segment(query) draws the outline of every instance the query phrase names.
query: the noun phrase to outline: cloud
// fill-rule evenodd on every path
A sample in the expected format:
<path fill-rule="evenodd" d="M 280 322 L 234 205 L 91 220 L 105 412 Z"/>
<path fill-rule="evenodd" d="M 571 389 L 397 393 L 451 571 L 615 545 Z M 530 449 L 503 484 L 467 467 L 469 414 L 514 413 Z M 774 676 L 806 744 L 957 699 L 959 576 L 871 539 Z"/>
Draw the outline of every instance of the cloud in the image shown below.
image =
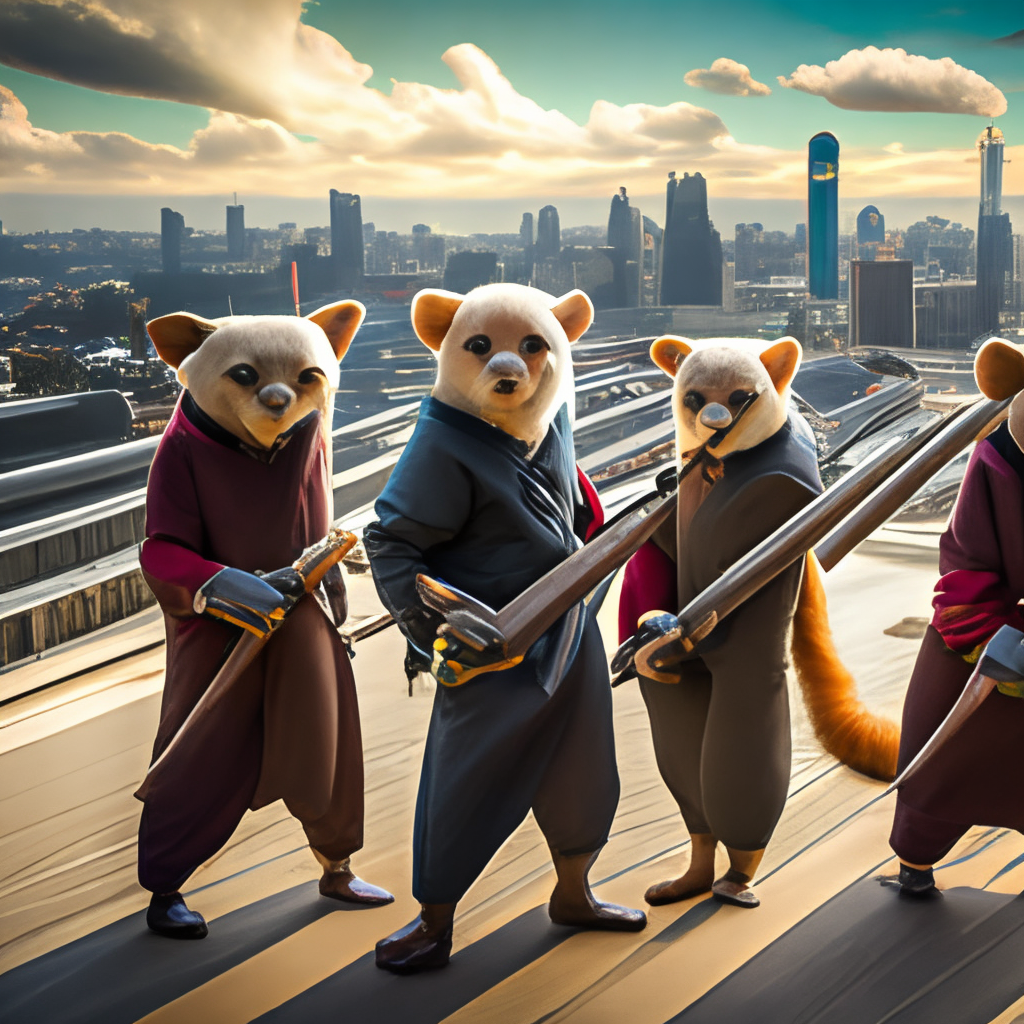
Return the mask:
<path fill-rule="evenodd" d="M 778 76 L 781 86 L 821 96 L 837 107 L 850 110 L 958 113 L 990 117 L 1002 115 L 1007 110 L 1007 102 L 1001 91 L 980 75 L 959 65 L 950 58 L 933 59 L 911 54 L 900 48 L 881 50 L 871 45 L 862 50 L 852 50 L 823 67 L 816 65 L 800 65 L 789 78 Z"/>
<path fill-rule="evenodd" d="M 771 89 L 765 84 L 752 79 L 749 69 L 746 65 L 724 57 L 715 60 L 709 69 L 694 69 L 685 73 L 684 80 L 688 85 L 721 94 L 744 96 L 765 96 L 771 94 Z"/>

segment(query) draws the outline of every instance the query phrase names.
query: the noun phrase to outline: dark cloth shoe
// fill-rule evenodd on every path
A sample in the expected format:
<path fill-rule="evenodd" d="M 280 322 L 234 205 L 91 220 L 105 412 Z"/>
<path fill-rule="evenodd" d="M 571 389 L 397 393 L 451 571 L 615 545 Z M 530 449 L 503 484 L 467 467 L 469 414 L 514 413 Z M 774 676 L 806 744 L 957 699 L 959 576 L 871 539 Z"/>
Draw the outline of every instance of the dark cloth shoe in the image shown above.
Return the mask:
<path fill-rule="evenodd" d="M 208 928 L 204 918 L 199 913 L 189 910 L 179 892 L 168 894 L 153 894 L 147 913 L 146 919 L 149 929 L 162 936 L 180 939 L 201 939 L 207 936 Z"/>
<path fill-rule="evenodd" d="M 926 897 L 938 892 L 934 879 L 932 868 L 922 869 L 914 868 L 901 863 L 898 877 L 901 894 L 916 897 Z"/>
<path fill-rule="evenodd" d="M 325 870 L 319 882 L 320 895 L 341 901 L 371 907 L 386 905 L 394 902 L 394 897 L 390 892 L 363 880 L 346 867 L 343 871 L 333 871 Z"/>
<path fill-rule="evenodd" d="M 422 905 L 420 917 L 376 944 L 375 961 L 377 967 L 399 974 L 410 974 L 444 967 L 448 964 L 451 953 L 455 904 Z"/>

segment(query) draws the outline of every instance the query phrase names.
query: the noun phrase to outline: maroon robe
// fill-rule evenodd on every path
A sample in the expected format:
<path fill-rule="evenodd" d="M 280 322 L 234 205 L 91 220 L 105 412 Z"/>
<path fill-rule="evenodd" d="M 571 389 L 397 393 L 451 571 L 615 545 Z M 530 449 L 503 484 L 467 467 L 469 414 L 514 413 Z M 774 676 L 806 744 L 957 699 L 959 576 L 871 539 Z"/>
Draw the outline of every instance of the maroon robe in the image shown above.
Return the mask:
<path fill-rule="evenodd" d="M 1024 598 L 1024 458 L 1004 425 L 974 448 L 951 520 L 940 542 L 940 578 L 933 603 L 935 612 L 921 648 L 907 692 L 903 715 L 899 768 L 901 772 L 938 727 L 965 686 L 974 666 L 962 657 L 984 643 L 1005 623 L 1024 630 L 1020 601 Z M 941 859 L 972 824 L 1024 829 L 1024 802 L 1018 780 L 1024 737 L 1024 701 L 994 691 L 950 740 L 932 762 L 899 790 L 891 844 L 899 856 L 914 864 L 932 864 Z"/>
<path fill-rule="evenodd" d="M 256 809 L 280 798 L 303 824 L 311 846 L 330 860 L 345 858 L 362 845 L 363 793 L 362 752 L 355 690 L 347 653 L 334 626 L 313 596 L 302 598 L 218 707 L 173 751 L 168 769 L 147 791 L 139 839 L 140 884 L 154 892 L 172 892 L 227 841 L 247 808 Z M 323 538 L 330 525 L 331 498 L 323 435 L 318 414 L 301 423 L 271 457 L 250 451 L 201 412 L 186 394 L 175 410 L 152 464 L 147 491 L 146 538 L 140 554 L 141 567 L 163 610 L 167 636 L 167 667 L 161 714 L 153 756 L 158 757 L 214 677 L 240 630 L 192 611 L 195 592 L 222 567 L 271 571 L 291 564 L 305 548 Z"/>

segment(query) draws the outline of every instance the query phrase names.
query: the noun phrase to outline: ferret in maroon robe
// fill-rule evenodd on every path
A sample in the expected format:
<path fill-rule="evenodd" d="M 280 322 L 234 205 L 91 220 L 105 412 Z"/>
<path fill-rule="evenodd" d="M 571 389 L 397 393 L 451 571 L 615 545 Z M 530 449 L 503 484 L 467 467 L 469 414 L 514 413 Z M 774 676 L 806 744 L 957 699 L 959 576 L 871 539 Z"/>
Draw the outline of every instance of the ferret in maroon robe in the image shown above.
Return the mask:
<path fill-rule="evenodd" d="M 921 647 L 904 705 L 899 767 L 901 772 L 936 730 L 962 691 L 975 666 L 963 658 L 988 641 L 1003 624 L 1024 630 L 1021 602 L 1024 597 L 1024 456 L 1004 424 L 976 446 L 969 463 L 949 526 L 940 541 L 940 578 L 933 603 L 936 610 Z M 899 790 L 890 845 L 904 862 L 929 866 L 942 858 L 972 825 L 1007 827 L 1024 833 L 1024 801 L 1020 795 L 1019 774 L 1024 736 L 1024 701 L 993 691 L 933 760 Z"/>
<path fill-rule="evenodd" d="M 256 809 L 280 798 L 302 824 L 312 849 L 330 862 L 343 860 L 362 846 L 363 800 L 362 749 L 354 683 L 345 646 L 314 596 L 303 597 L 217 707 L 171 753 L 169 769 L 146 790 L 139 837 L 139 880 L 154 893 L 171 893 L 227 842 L 247 808 Z M 140 556 L 143 571 L 164 612 L 167 637 L 167 668 L 161 715 L 153 755 L 158 758 L 213 678 L 238 634 L 238 629 L 192 611 L 196 591 L 225 565 L 250 572 L 285 568 L 329 531 L 331 500 L 324 438 L 318 413 L 300 422 L 268 452 L 249 449 L 205 415 L 186 391 L 163 436 L 150 471 L 147 496 L 146 537 Z"/>

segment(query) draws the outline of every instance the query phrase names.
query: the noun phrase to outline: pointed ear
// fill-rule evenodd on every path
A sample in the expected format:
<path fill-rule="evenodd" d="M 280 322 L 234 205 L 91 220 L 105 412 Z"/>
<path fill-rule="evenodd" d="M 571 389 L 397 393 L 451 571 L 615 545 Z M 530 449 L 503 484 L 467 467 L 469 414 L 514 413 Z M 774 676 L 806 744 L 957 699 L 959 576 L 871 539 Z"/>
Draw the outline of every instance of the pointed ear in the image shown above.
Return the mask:
<path fill-rule="evenodd" d="M 982 345 L 975 359 L 974 370 L 975 378 L 981 392 L 989 399 L 1001 400 L 1012 396 L 1024 388 L 1024 350 L 1017 346 L 997 338 L 991 338 Z"/>
<path fill-rule="evenodd" d="M 781 394 L 789 386 L 799 367 L 802 357 L 802 349 L 800 343 L 792 337 L 783 337 L 759 354 L 759 359 L 765 367 L 778 393 Z"/>
<path fill-rule="evenodd" d="M 685 358 L 691 354 L 692 346 L 684 339 L 673 336 L 665 336 L 656 340 L 651 346 L 650 355 L 655 364 L 669 376 L 674 377 Z"/>
<path fill-rule="evenodd" d="M 185 358 L 198 349 L 205 339 L 217 329 L 217 324 L 186 312 L 180 312 L 162 316 L 148 322 L 146 328 L 161 360 L 176 370 Z"/>
<path fill-rule="evenodd" d="M 573 342 L 583 335 L 593 322 L 594 316 L 594 308 L 588 296 L 580 290 L 574 290 L 558 298 L 551 310 L 565 332 L 569 341 Z"/>
<path fill-rule="evenodd" d="M 323 329 L 339 363 L 343 359 L 365 316 L 365 307 L 359 302 L 352 299 L 324 306 L 305 317 Z"/>
<path fill-rule="evenodd" d="M 440 349 L 443 340 L 450 328 L 455 315 L 464 300 L 464 296 L 452 292 L 435 289 L 428 289 L 418 292 L 413 299 L 411 309 L 412 325 L 419 340 L 436 352 Z"/>

